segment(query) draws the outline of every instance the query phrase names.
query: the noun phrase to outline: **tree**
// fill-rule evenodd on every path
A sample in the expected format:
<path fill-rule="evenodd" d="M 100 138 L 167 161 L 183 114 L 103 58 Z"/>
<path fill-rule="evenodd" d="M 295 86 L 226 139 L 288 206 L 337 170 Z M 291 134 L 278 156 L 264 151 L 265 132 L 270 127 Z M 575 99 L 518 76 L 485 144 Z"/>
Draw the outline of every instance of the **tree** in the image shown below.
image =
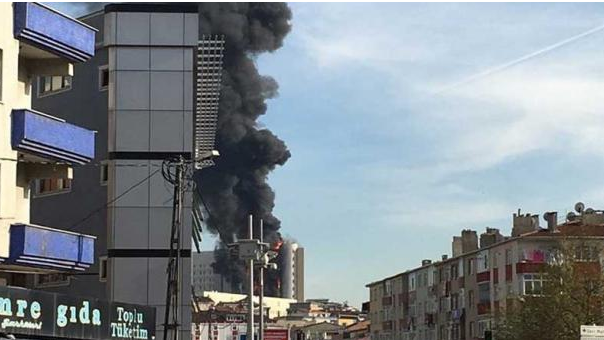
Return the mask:
<path fill-rule="evenodd" d="M 495 317 L 494 338 L 498 340 L 542 340 L 546 339 L 565 340 L 577 340 L 580 336 L 580 325 L 604 325 L 604 279 L 601 268 L 601 247 L 592 243 L 572 241 L 567 240 L 562 243 L 547 263 L 543 263 L 539 273 L 543 278 L 543 285 L 536 287 L 527 295 L 517 297 L 506 302 L 506 309 Z"/>

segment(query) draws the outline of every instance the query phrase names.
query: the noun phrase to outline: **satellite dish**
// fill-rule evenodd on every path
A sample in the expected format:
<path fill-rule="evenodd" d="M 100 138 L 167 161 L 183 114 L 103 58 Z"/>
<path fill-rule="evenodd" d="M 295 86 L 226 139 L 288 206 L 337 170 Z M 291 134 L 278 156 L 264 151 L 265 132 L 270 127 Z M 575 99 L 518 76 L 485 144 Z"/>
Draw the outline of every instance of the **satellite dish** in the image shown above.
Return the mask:
<path fill-rule="evenodd" d="M 584 212 L 585 208 L 585 205 L 581 202 L 577 202 L 574 207 L 576 212 L 579 213 L 580 213 Z"/>
<path fill-rule="evenodd" d="M 592 208 L 587 208 L 585 211 L 586 214 L 591 214 L 595 213 L 595 210 Z"/>
<path fill-rule="evenodd" d="M 572 212 L 569 212 L 566 217 L 568 221 L 571 221 L 575 220 L 576 216 L 576 214 Z"/>

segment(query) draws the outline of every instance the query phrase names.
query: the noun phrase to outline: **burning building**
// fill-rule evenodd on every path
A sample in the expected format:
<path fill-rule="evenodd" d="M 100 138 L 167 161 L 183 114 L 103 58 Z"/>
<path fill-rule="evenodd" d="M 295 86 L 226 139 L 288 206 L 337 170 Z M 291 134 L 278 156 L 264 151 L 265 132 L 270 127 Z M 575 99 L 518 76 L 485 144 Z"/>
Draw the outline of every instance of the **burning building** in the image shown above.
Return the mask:
<path fill-rule="evenodd" d="M 216 148 L 221 154 L 213 167 L 201 170 L 196 175 L 200 195 L 207 211 L 207 229 L 220 237 L 215 253 L 215 272 L 224 276 L 235 287 L 242 287 L 245 270 L 242 264 L 229 257 L 225 245 L 233 242 L 235 237 L 247 238 L 247 215 L 252 214 L 256 220 L 264 220 L 264 238 L 267 243 L 280 242 L 280 220 L 273 213 L 275 194 L 266 181 L 268 174 L 278 166 L 284 164 L 291 155 L 285 143 L 270 131 L 258 125 L 258 118 L 267 112 L 266 100 L 277 96 L 278 84 L 273 78 L 259 74 L 254 59 L 259 53 L 275 51 L 282 46 L 284 38 L 290 31 L 291 10 L 286 3 L 203 3 L 199 5 L 201 34 L 219 34 L 224 36 L 225 43 L 221 94 L 218 115 L 216 138 Z M 267 295 L 277 296 L 275 280 L 279 277 L 270 272 L 267 276 Z"/>
<path fill-rule="evenodd" d="M 288 241 L 284 243 L 281 249 L 279 257 L 280 261 L 279 266 L 281 267 L 280 274 L 280 285 L 281 297 L 286 298 L 292 298 L 298 301 L 304 301 L 304 248 L 300 247 L 297 243 Z"/>
<path fill-rule="evenodd" d="M 279 255 L 274 261 L 278 266 L 278 270 L 265 270 L 265 281 L 264 292 L 266 296 L 290 299 L 294 299 L 298 301 L 304 301 L 304 248 L 295 242 L 279 240 L 271 245 L 272 251 L 278 251 Z M 197 293 L 201 296 L 204 292 L 211 291 L 217 291 L 227 293 L 243 294 L 246 290 L 245 283 L 245 279 L 237 284 L 232 284 L 232 278 L 221 273 L 219 269 L 220 268 L 215 256 L 211 256 L 209 252 L 203 252 L 200 254 L 194 254 L 193 261 L 192 281 Z M 255 272 L 255 294 L 259 294 L 258 274 Z M 223 251 L 216 251 L 215 255 L 222 256 Z M 244 268 L 243 276 L 247 274 Z M 236 264 L 235 259 L 231 263 Z"/>

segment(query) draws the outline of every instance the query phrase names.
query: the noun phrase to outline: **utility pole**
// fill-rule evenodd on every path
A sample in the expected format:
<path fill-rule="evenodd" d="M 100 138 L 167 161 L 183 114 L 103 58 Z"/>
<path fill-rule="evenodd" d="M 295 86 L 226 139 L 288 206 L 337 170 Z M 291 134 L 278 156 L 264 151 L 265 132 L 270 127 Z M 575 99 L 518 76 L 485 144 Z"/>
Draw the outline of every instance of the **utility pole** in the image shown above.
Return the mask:
<path fill-rule="evenodd" d="M 178 340 L 178 332 L 179 288 L 180 268 L 179 270 L 181 243 L 180 239 L 182 220 L 182 206 L 185 162 L 181 155 L 175 165 L 175 173 L 173 178 L 171 174 L 165 178 L 174 185 L 172 221 L 168 268 L 167 269 L 168 275 L 165 311 L 163 340 Z M 169 332 L 173 334 L 169 337 Z"/>
<path fill-rule="evenodd" d="M 185 160 L 181 154 L 177 159 L 165 160 L 162 164 L 162 174 L 163 178 L 174 186 L 173 201 L 172 221 L 170 237 L 170 245 L 167 272 L 166 303 L 165 307 L 163 340 L 178 340 L 179 336 L 179 301 L 180 279 L 182 275 L 180 267 L 181 253 L 182 205 L 185 190 L 188 182 L 192 180 L 186 173 L 191 169 L 190 165 L 200 162 L 209 161 L 213 158 L 219 156 L 219 152 L 214 150 L 199 153 L 199 157 L 192 160 Z"/>
<path fill-rule="evenodd" d="M 254 258 L 252 257 L 248 260 L 249 276 L 249 283 L 248 292 L 249 304 L 247 330 L 247 340 L 254 340 L 254 303 L 253 299 L 254 293 Z M 252 242 L 254 241 L 253 236 L 253 217 L 250 213 L 249 218 L 249 241 Z"/>
<path fill-rule="evenodd" d="M 260 280 L 260 292 L 259 296 L 260 310 L 259 340 L 261 340 L 264 333 L 263 327 L 264 319 L 262 304 L 263 302 L 263 291 L 264 285 L 263 278 L 264 268 L 269 268 L 276 269 L 277 265 L 269 262 L 276 257 L 277 253 L 269 249 L 269 244 L 265 243 L 253 238 L 253 218 L 251 214 L 249 217 L 249 239 L 241 239 L 234 243 L 227 245 L 232 250 L 237 250 L 231 253 L 236 253 L 239 259 L 245 262 L 249 271 L 248 295 L 249 305 L 247 331 L 247 340 L 254 340 L 254 305 L 253 301 L 254 285 L 254 272 L 255 268 L 259 268 Z M 260 224 L 261 229 L 260 238 L 263 239 L 263 222 L 261 219 Z"/>
<path fill-rule="evenodd" d="M 259 295 L 259 312 L 260 310 L 259 319 L 259 329 L 258 333 L 259 335 L 258 340 L 264 340 L 264 310 L 263 306 L 264 290 L 264 266 L 260 264 L 259 269 L 259 286 L 260 290 Z M 260 244 L 263 245 L 263 219 L 260 219 L 260 229 L 259 236 Z"/>

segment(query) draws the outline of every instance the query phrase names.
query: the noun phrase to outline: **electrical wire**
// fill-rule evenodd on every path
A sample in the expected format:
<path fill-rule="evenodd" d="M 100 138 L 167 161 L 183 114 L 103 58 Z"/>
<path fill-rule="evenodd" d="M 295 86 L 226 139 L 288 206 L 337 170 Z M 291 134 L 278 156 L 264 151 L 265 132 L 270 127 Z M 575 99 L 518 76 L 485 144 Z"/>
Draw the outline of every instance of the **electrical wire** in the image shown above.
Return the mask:
<path fill-rule="evenodd" d="M 214 218 L 210 210 L 203 197 L 203 196 L 199 190 L 197 190 L 197 193 L 200 200 L 205 209 L 208 214 L 208 217 L 213 220 L 216 221 L 216 218 Z M 213 226 L 217 231 L 222 240 L 223 232 L 221 228 L 218 224 L 213 224 Z"/>
<path fill-rule="evenodd" d="M 69 230 L 70 229 L 94 216 L 97 213 L 107 208 L 108 206 L 127 194 L 134 189 L 147 181 L 153 176 L 158 173 L 162 169 L 158 169 L 149 175 L 140 181 L 136 183 L 110 201 L 106 203 L 102 206 L 94 210 L 85 217 L 69 226 Z"/>

